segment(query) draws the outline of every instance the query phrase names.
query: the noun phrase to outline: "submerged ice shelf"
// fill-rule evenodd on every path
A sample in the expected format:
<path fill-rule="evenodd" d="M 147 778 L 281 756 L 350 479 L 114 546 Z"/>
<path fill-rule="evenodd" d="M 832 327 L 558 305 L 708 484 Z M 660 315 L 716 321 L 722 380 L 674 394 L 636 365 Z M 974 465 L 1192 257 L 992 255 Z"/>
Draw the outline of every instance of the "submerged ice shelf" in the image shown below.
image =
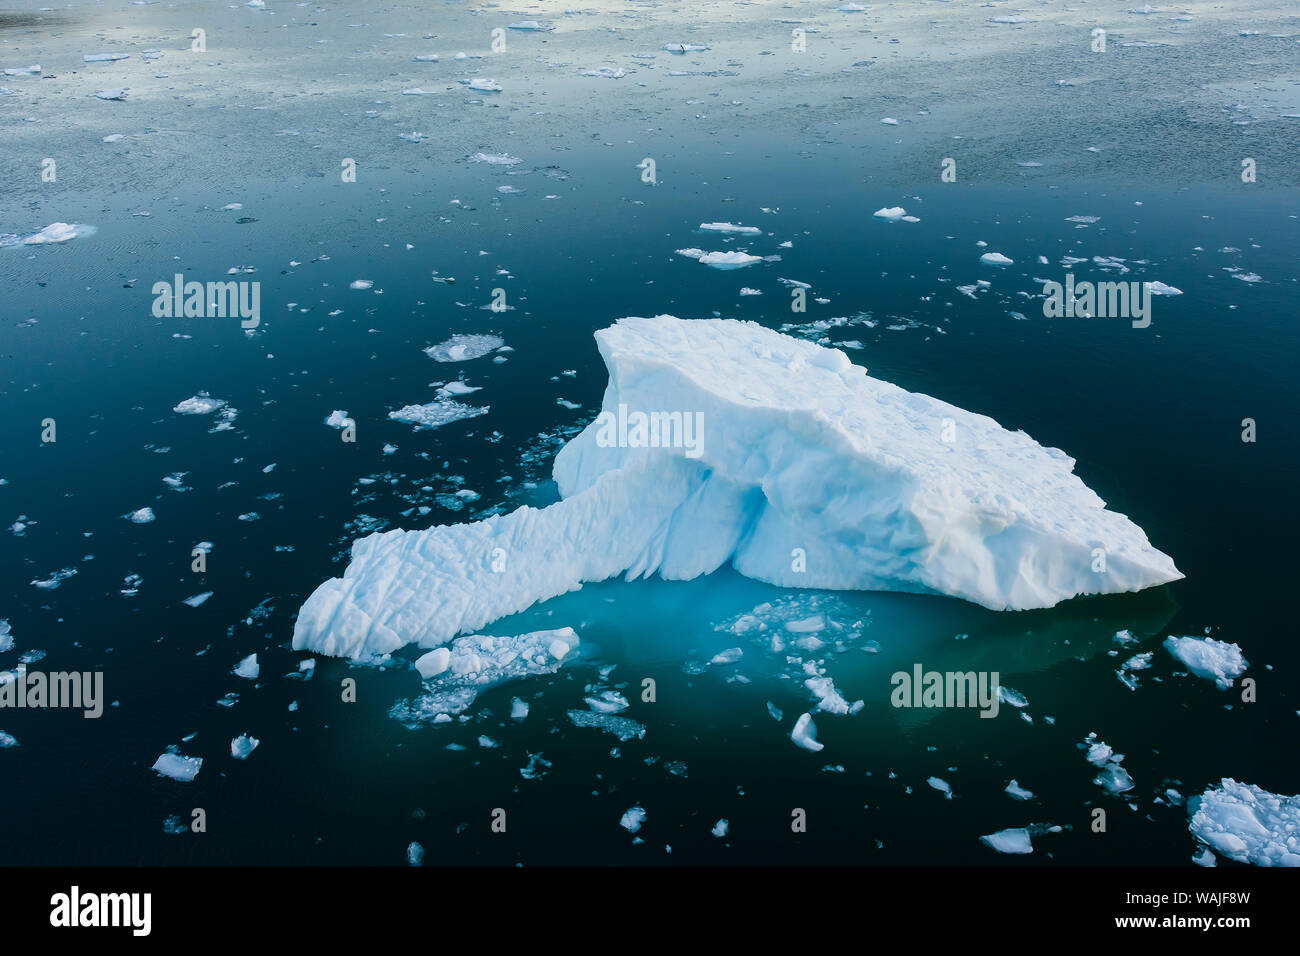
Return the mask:
<path fill-rule="evenodd" d="M 541 601 L 620 574 L 688 580 L 730 562 L 741 574 L 783 587 L 921 592 L 956 596 L 996 610 L 1046 608 L 1077 595 L 1136 591 L 1179 579 L 1182 574 L 1130 519 L 1113 511 L 1073 473 L 1074 459 L 988 418 L 871 377 L 843 353 L 738 320 L 627 317 L 595 335 L 610 376 L 601 415 L 558 453 L 553 469 L 562 500 L 541 510 L 525 507 L 475 523 L 372 534 L 356 541 L 344 577 L 325 581 L 302 605 L 292 646 L 355 659 L 379 657 L 410 643 L 432 648 Z"/>

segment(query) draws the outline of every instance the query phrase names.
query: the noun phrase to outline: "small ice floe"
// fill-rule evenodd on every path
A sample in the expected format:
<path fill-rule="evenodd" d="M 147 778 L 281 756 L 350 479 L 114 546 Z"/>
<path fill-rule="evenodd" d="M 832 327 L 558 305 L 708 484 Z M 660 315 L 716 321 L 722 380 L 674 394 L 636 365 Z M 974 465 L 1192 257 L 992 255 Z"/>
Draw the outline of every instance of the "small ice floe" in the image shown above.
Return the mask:
<path fill-rule="evenodd" d="M 128 88 L 111 88 L 95 91 L 92 95 L 102 100 L 111 101 L 125 101 Z"/>
<path fill-rule="evenodd" d="M 401 134 L 400 133 L 399 138 L 408 142 L 417 143 L 422 141 L 427 138 L 425 134 L 415 131 Z"/>
<path fill-rule="evenodd" d="M 885 117 L 880 120 L 880 123 L 884 125 L 896 126 L 899 125 L 899 121 L 897 119 L 890 117 Z"/>
<path fill-rule="evenodd" d="M 349 284 L 349 288 L 356 290 L 367 290 L 372 288 L 374 284 L 373 280 L 361 279 L 355 279 Z"/>
<path fill-rule="evenodd" d="M 226 401 L 212 398 L 205 392 L 201 392 L 196 395 L 180 402 L 173 408 L 173 412 L 180 414 L 193 415 L 206 415 L 226 406 Z"/>
<path fill-rule="evenodd" d="M 401 95 L 406 96 L 412 96 L 429 95 L 431 91 L 425 91 L 421 88 L 417 87 L 406 89 L 401 91 Z"/>
<path fill-rule="evenodd" d="M 422 866 L 425 853 L 424 849 L 420 843 L 413 841 L 407 846 L 407 861 L 410 866 L 417 867 Z"/>
<path fill-rule="evenodd" d="M 708 663 L 715 665 L 725 665 L 735 663 L 741 659 L 743 655 L 743 650 L 738 647 L 732 647 L 715 654 Z"/>
<path fill-rule="evenodd" d="M 903 220 L 906 215 L 906 210 L 902 207 L 885 207 L 874 212 L 873 217 L 880 220 L 890 222 L 895 222 Z"/>
<path fill-rule="evenodd" d="M 632 739 L 643 739 L 647 730 L 644 725 L 629 718 L 590 711 L 568 710 L 567 715 L 576 727 L 598 729 L 612 734 L 624 743 Z"/>
<path fill-rule="evenodd" d="M 465 81 L 461 81 L 471 89 L 480 92 L 499 92 L 503 89 L 499 83 L 494 79 L 486 78 L 475 78 Z"/>
<path fill-rule="evenodd" d="M 213 591 L 199 593 L 185 599 L 181 602 L 188 606 L 195 608 L 199 607 L 215 594 Z"/>
<path fill-rule="evenodd" d="M 9 621 L 5 619 L 0 619 L 0 653 L 6 652 L 12 650 L 14 646 L 14 642 Z"/>
<path fill-rule="evenodd" d="M 597 713 L 611 714 L 620 712 L 627 709 L 630 705 L 628 700 L 621 693 L 611 690 L 604 690 L 597 696 L 589 696 L 584 699 L 590 709 Z"/>
<path fill-rule="evenodd" d="M 48 578 L 41 580 L 31 580 L 31 585 L 44 590 L 51 590 L 58 589 L 61 585 L 63 581 L 77 574 L 76 569 L 70 568 L 64 568 L 64 569 L 54 572 Z"/>
<path fill-rule="evenodd" d="M 952 795 L 951 786 L 944 780 L 935 776 L 930 776 L 927 780 L 928 785 L 932 788 L 944 794 L 947 799 L 952 800 Z"/>
<path fill-rule="evenodd" d="M 529 703 L 524 701 L 517 697 L 511 700 L 511 711 L 510 715 L 513 720 L 521 721 L 527 718 L 530 708 Z"/>
<path fill-rule="evenodd" d="M 387 414 L 390 420 L 413 425 L 417 431 L 434 429 L 454 422 L 484 415 L 490 410 L 489 406 L 480 407 L 467 405 L 450 399 L 443 399 L 422 405 L 408 405 Z"/>
<path fill-rule="evenodd" d="M 460 380 L 450 381 L 439 387 L 438 393 L 445 396 L 470 394 L 482 390 L 482 387 L 469 386 L 466 382 Z"/>
<path fill-rule="evenodd" d="M 412 59 L 416 62 L 438 62 L 439 58 L 438 54 L 420 54 L 422 55 L 417 55 Z"/>
<path fill-rule="evenodd" d="M 525 191 L 512 185 L 506 184 L 497 187 L 497 192 L 504 194 L 520 194 Z"/>
<path fill-rule="evenodd" d="M 345 410 L 333 410 L 329 416 L 324 421 L 325 425 L 333 428 L 340 429 L 347 427 L 350 422 L 348 414 Z"/>
<path fill-rule="evenodd" d="M 1036 20 L 1019 14 L 1013 14 L 989 18 L 989 21 L 994 23 L 1015 25 L 1038 22 Z"/>
<path fill-rule="evenodd" d="M 786 278 L 779 278 L 778 281 L 784 286 L 788 288 L 799 288 L 809 290 L 812 288 L 811 284 L 797 280 Z"/>
<path fill-rule="evenodd" d="M 742 296 L 752 296 L 763 295 L 760 290 L 748 287 L 742 287 L 739 293 Z"/>
<path fill-rule="evenodd" d="M 1033 850 L 1030 831 L 1026 828 L 1009 828 L 987 835 L 980 836 L 980 841 L 998 853 L 1009 854 L 1031 854 Z"/>
<path fill-rule="evenodd" d="M 1182 290 L 1159 281 L 1148 281 L 1145 284 L 1150 295 L 1183 295 Z"/>
<path fill-rule="evenodd" d="M 1220 690 L 1225 690 L 1233 686 L 1233 681 L 1244 673 L 1249 665 L 1238 644 L 1218 641 L 1208 638 L 1170 636 L 1162 643 L 1166 650 L 1183 664 L 1195 676 L 1214 680 Z"/>
<path fill-rule="evenodd" d="M 1119 680 L 1131 690 L 1136 690 L 1139 685 L 1139 679 L 1134 672 L 1147 669 L 1151 666 L 1154 656 L 1154 652 L 1145 652 L 1134 655 L 1127 660 L 1116 673 Z"/>
<path fill-rule="evenodd" d="M 689 52 L 701 52 L 709 49 L 707 46 L 681 43 L 668 43 L 663 46 L 663 50 L 671 53 L 682 54 Z"/>
<path fill-rule="evenodd" d="M 1008 784 L 1004 791 L 1014 799 L 1022 801 L 1027 801 L 1034 798 L 1034 794 L 1030 791 L 1020 786 L 1016 780 L 1012 779 Z"/>
<path fill-rule="evenodd" d="M 1100 772 L 1092 781 L 1114 795 L 1129 791 L 1135 786 L 1133 779 L 1121 765 L 1125 755 L 1114 753 L 1112 748 L 1104 742 L 1097 740 L 1095 733 L 1090 733 L 1080 746 L 1087 749 L 1086 758 L 1089 763 L 1099 768 Z"/>
<path fill-rule="evenodd" d="M 843 5 L 838 8 L 839 12 L 851 13 L 864 12 L 870 9 L 870 6 L 862 5 L 854 2 L 850 2 Z"/>
<path fill-rule="evenodd" d="M 1006 267 L 1013 264 L 1013 260 L 998 252 L 990 252 L 982 254 L 979 261 L 985 265 Z"/>
<path fill-rule="evenodd" d="M 72 239 L 93 234 L 95 228 L 85 225 L 56 222 L 31 235 L 21 238 L 14 236 L 0 236 L 0 247 L 19 245 L 41 245 L 67 242 Z"/>
<path fill-rule="evenodd" d="M 528 20 L 517 23 L 508 25 L 508 29 L 519 31 L 536 32 L 550 32 L 555 30 L 554 26 L 548 22 L 533 20 Z"/>
<path fill-rule="evenodd" d="M 259 677 L 260 669 L 257 654 L 253 653 L 241 660 L 231 672 L 236 676 L 250 680 L 255 680 Z"/>
<path fill-rule="evenodd" d="M 0 731 L 0 749 L 7 749 L 19 746 L 17 738 L 10 734 Z"/>
<path fill-rule="evenodd" d="M 1094 224 L 1099 221 L 1101 217 L 1088 215 L 1073 215 L 1075 216 L 1066 217 L 1065 221 L 1083 225 L 1089 225 Z"/>
<path fill-rule="evenodd" d="M 130 54 L 120 53 L 100 53 L 83 55 L 83 61 L 87 63 L 104 62 L 111 62 L 128 59 Z"/>
<path fill-rule="evenodd" d="M 476 152 L 468 158 L 472 161 L 491 165 L 512 166 L 516 165 L 524 161 L 520 158 L 504 153 L 491 154 L 482 152 Z"/>
<path fill-rule="evenodd" d="M 609 78 L 614 79 L 625 77 L 626 71 L 621 68 L 597 68 L 579 72 L 583 77 Z"/>
<path fill-rule="evenodd" d="M 117 133 L 113 134 L 110 134 L 102 138 L 101 142 L 106 143 L 115 143 L 123 139 L 123 134 Z"/>
<path fill-rule="evenodd" d="M 751 255 L 740 251 L 710 252 L 695 248 L 677 249 L 676 254 L 695 259 L 706 266 L 721 270 L 730 270 L 746 267 L 762 260 L 762 257 Z"/>
<path fill-rule="evenodd" d="M 630 833 L 635 833 L 639 831 L 646 820 L 647 816 L 645 809 L 638 805 L 632 807 L 623 814 L 620 820 L 620 825 Z"/>
<path fill-rule="evenodd" d="M 35 64 L 26 67 L 8 68 L 3 68 L 3 75 L 8 76 L 36 76 L 41 74 L 41 68 L 39 64 Z"/>
<path fill-rule="evenodd" d="M 748 235 L 762 235 L 762 230 L 756 227 L 735 224 L 728 222 L 713 222 L 711 223 L 701 223 L 698 228 L 699 233 L 733 234 Z"/>
<path fill-rule="evenodd" d="M 151 507 L 145 507 L 122 516 L 134 523 L 140 524 L 153 522 L 156 518 Z"/>
<path fill-rule="evenodd" d="M 810 713 L 804 713 L 798 718 L 790 736 L 793 742 L 801 748 L 814 752 L 821 751 L 825 746 L 816 739 L 817 730 Z"/>
<path fill-rule="evenodd" d="M 504 340 L 498 336 L 487 334 L 456 335 L 424 350 L 426 355 L 438 362 L 462 362 L 482 357 L 504 346 Z"/>
<path fill-rule="evenodd" d="M 712 835 L 718 838 L 724 838 L 728 835 L 729 829 L 729 821 L 725 818 L 720 818 L 711 830 Z"/>
<path fill-rule="evenodd" d="M 390 711 L 390 715 L 409 724 L 430 720 L 442 722 L 470 707 L 479 693 L 493 686 L 534 675 L 555 673 L 580 641 L 576 632 L 568 627 L 554 630 L 530 632 L 513 636 L 469 635 L 455 639 L 448 645 L 435 648 L 415 660 L 414 667 L 426 684 L 423 696 L 411 702 L 401 702 Z"/>
<path fill-rule="evenodd" d="M 160 775 L 182 782 L 192 782 L 200 770 L 203 762 L 202 758 L 184 756 L 170 751 L 159 756 L 151 768 Z"/>
<path fill-rule="evenodd" d="M 1036 161 L 1020 161 L 1015 164 L 1022 168 L 1042 168 L 1043 163 Z"/>
<path fill-rule="evenodd" d="M 247 734 L 243 734 L 231 740 L 230 750 L 232 758 L 242 760 L 246 759 L 261 742 L 257 739 Z"/>
<path fill-rule="evenodd" d="M 1223 778 L 1218 788 L 1211 788 L 1188 801 L 1189 830 L 1195 838 L 1219 855 L 1240 863 L 1262 866 L 1300 867 L 1300 796 L 1276 795 L 1253 785 L 1241 784 L 1231 778 Z M 1203 865 L 1214 864 L 1197 860 Z"/>

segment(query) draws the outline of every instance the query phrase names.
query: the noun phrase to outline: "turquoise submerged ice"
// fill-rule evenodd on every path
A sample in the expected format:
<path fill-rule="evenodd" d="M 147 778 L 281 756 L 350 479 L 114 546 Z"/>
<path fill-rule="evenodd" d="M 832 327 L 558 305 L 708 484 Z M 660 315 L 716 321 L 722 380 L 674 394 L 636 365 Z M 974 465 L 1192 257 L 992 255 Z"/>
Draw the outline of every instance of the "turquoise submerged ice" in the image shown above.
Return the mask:
<path fill-rule="evenodd" d="M 625 318 L 594 336 L 610 373 L 601 415 L 557 454 L 553 472 L 563 500 L 540 510 L 526 507 L 476 523 L 374 534 L 356 541 L 344 577 L 324 582 L 300 608 L 293 647 L 360 659 L 389 653 L 409 643 L 433 647 L 549 598 L 619 574 L 689 580 L 730 562 L 743 575 L 786 587 L 906 591 L 951 595 L 997 610 L 1045 608 L 1077 595 L 1136 591 L 1178 579 L 1182 574 L 1130 519 L 1113 511 L 1073 473 L 1074 460 L 988 418 L 873 378 L 841 353 L 745 321 Z"/>

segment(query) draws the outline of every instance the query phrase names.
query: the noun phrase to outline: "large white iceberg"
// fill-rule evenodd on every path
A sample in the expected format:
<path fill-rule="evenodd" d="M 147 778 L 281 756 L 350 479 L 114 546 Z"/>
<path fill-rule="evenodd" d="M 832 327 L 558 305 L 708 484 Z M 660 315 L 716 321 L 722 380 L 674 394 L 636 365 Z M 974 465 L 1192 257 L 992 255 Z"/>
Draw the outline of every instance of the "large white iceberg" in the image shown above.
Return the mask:
<path fill-rule="evenodd" d="M 953 595 L 997 610 L 1047 608 L 1075 595 L 1137 591 L 1182 577 L 1170 557 L 1153 548 L 1138 525 L 1112 510 L 1072 472 L 1074 460 L 988 418 L 873 378 L 842 353 L 741 321 L 625 318 L 595 336 L 610 375 L 600 416 L 558 453 L 553 470 L 562 500 L 541 510 L 525 507 L 475 523 L 372 534 L 355 542 L 344 577 L 327 580 L 305 602 L 296 621 L 293 647 L 357 659 L 384 655 L 412 642 L 431 648 L 541 601 L 619 574 L 689 580 L 730 562 L 741 574 L 784 587 L 905 591 Z"/>
<path fill-rule="evenodd" d="M 1265 866 L 1300 866 L 1300 796 L 1275 795 L 1253 785 L 1241 784 L 1231 778 L 1224 778 L 1218 788 L 1207 789 L 1203 794 L 1188 801 L 1189 828 L 1193 836 L 1215 852 L 1237 862 Z"/>

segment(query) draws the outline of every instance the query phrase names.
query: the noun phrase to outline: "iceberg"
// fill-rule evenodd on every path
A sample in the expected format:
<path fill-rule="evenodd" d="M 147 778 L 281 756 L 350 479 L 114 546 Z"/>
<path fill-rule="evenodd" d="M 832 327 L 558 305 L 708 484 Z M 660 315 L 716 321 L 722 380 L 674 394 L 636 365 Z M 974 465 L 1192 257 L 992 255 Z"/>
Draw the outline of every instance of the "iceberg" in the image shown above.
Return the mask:
<path fill-rule="evenodd" d="M 540 510 L 529 506 L 471 523 L 377 533 L 355 540 L 344 576 L 324 581 L 301 606 L 292 647 L 356 659 L 381 657 L 413 642 L 429 649 L 542 601 L 617 575 L 689 580 L 730 563 L 740 574 L 781 587 L 912 592 L 955 596 L 994 610 L 1046 608 L 1077 595 L 1133 592 L 1183 577 L 1134 522 L 1112 510 L 1073 473 L 1074 459 L 994 420 L 871 377 L 842 352 L 772 331 L 755 323 L 720 319 L 686 320 L 666 316 L 624 319 L 594 334 L 610 375 L 601 414 L 562 449 L 553 466 L 561 500 Z M 703 422 L 690 443 L 681 440 L 686 422 Z"/>

